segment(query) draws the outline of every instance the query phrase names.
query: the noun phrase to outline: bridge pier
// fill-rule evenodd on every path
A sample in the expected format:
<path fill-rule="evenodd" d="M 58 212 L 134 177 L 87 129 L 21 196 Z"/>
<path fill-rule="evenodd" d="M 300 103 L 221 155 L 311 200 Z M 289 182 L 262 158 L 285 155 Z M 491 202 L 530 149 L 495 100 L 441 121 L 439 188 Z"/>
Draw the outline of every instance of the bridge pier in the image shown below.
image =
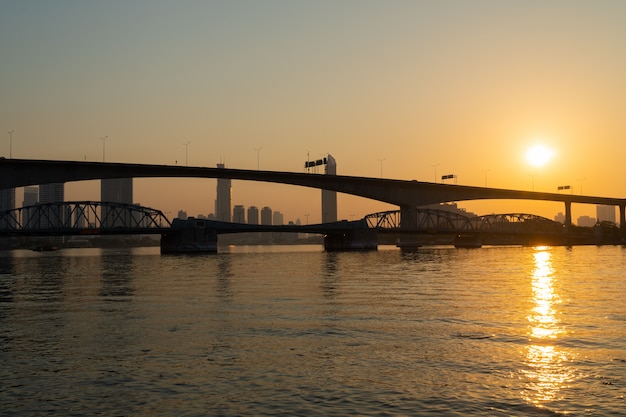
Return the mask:
<path fill-rule="evenodd" d="M 217 253 L 217 230 L 206 227 L 205 221 L 200 219 L 190 218 L 184 221 L 176 219 L 172 222 L 171 230 L 162 234 L 160 245 L 162 254 L 189 253 Z"/>
<path fill-rule="evenodd" d="M 405 232 L 408 231 L 414 231 L 417 227 L 417 206 L 400 206 L 400 230 Z M 414 233 L 410 233 L 404 234 L 397 240 L 396 246 L 405 251 L 414 251 L 422 246 Z"/>
<path fill-rule="evenodd" d="M 620 230 L 622 233 L 622 243 L 626 242 L 626 205 L 622 204 L 620 204 L 619 209 L 619 226 Z"/>
<path fill-rule="evenodd" d="M 367 228 L 363 229 L 357 229 L 334 233 L 329 233 L 324 236 L 324 249 L 327 251 L 354 251 L 377 250 L 378 244 L 378 239 L 376 230 Z"/>

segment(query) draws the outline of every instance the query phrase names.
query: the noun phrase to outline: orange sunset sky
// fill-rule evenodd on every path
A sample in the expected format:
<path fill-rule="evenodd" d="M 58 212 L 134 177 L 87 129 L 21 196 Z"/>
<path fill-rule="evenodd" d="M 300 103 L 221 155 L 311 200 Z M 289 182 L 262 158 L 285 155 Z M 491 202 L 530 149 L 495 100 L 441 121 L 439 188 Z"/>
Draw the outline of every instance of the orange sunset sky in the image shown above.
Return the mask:
<path fill-rule="evenodd" d="M 626 150 L 626 1 L 593 1 L 185 1 L 133 0 L 129 1 L 0 1 L 0 125 L 3 129 L 0 156 L 17 158 L 102 161 L 104 152 L 106 161 L 211 166 L 223 161 L 227 167 L 301 172 L 308 157 L 316 159 L 330 153 L 337 159 L 339 174 L 438 181 L 441 175 L 455 174 L 458 184 L 553 192 L 561 185 L 570 185 L 575 194 L 626 197 L 623 163 Z M 192 215 L 214 212 L 215 179 L 135 179 L 135 201 L 174 215 L 180 209 Z M 233 181 L 233 204 L 268 206 L 285 214 L 285 220 L 320 221 L 320 191 L 289 186 Z M 458 203 L 479 215 L 495 212 L 527 212 L 552 217 L 564 208 L 558 203 L 488 201 Z M 348 219 L 395 207 L 354 197 L 339 196 L 339 217 Z M 66 200 L 99 199 L 99 181 L 66 184 Z M 551 150 L 553 156 L 542 166 L 533 166 L 526 158 L 527 151 L 537 143 Z M 595 215 L 595 206 L 573 205 L 573 216 Z"/>

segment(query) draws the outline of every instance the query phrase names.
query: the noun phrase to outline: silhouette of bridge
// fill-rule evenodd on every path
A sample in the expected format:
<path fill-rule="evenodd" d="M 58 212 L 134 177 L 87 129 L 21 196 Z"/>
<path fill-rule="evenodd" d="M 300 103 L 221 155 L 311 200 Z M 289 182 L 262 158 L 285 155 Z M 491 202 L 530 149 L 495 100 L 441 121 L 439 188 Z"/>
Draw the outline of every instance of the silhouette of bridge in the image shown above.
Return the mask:
<path fill-rule="evenodd" d="M 400 227 L 409 227 L 417 221 L 413 217 L 416 213 L 415 209 L 421 206 L 456 201 L 495 199 L 537 200 L 563 202 L 565 207 L 565 225 L 566 229 L 572 225 L 571 216 L 571 203 L 611 205 L 619 207 L 620 214 L 619 222 L 622 233 L 626 237 L 626 199 L 503 189 L 411 181 L 349 176 L 220 168 L 93 162 L 8 159 L 0 159 L 0 188 L 8 188 L 49 183 L 114 178 L 178 177 L 221 178 L 280 183 L 323 189 L 359 196 L 395 205 L 400 208 L 402 220 Z"/>
<path fill-rule="evenodd" d="M 521 213 L 495 214 L 483 216 L 466 216 L 453 211 L 424 208 L 418 208 L 411 217 L 417 221 L 413 224 L 405 225 L 401 210 L 381 212 L 370 214 L 359 220 L 306 225 L 260 225 L 224 222 L 190 218 L 184 221 L 176 219 L 171 223 L 161 211 L 137 205 L 92 201 L 78 201 L 41 204 L 19 208 L 0 213 L 0 236 L 50 236 L 73 235 L 92 236 L 99 235 L 160 234 L 162 238 L 162 249 L 166 252 L 217 251 L 217 236 L 221 234 L 260 232 L 304 233 L 321 234 L 325 236 L 325 249 L 330 250 L 359 249 L 374 249 L 378 246 L 378 234 L 407 235 L 428 235 L 449 236 L 446 242 L 461 246 L 480 246 L 484 244 L 527 244 L 531 243 L 560 244 L 579 242 L 598 243 L 590 228 L 578 228 L 577 232 L 566 231 L 564 224 L 539 216 Z M 416 240 L 408 246 L 421 246 Z"/>

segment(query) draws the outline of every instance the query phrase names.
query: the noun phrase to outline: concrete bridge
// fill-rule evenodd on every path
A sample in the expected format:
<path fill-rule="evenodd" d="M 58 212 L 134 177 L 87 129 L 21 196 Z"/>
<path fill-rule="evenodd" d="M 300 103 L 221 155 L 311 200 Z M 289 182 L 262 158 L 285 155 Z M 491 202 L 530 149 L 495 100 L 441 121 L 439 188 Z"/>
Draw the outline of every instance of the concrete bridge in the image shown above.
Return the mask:
<path fill-rule="evenodd" d="M 323 189 L 359 196 L 392 204 L 398 206 L 402 214 L 402 224 L 409 225 L 415 223 L 415 208 L 426 205 L 456 201 L 495 199 L 507 199 L 551 201 L 564 203 L 566 229 L 571 226 L 571 203 L 610 205 L 619 207 L 620 215 L 619 221 L 623 236 L 626 236 L 626 199 L 551 193 L 432 183 L 427 182 L 348 176 L 288 172 L 160 165 L 66 161 L 7 159 L 0 159 L 0 188 L 8 188 L 39 184 L 111 178 L 182 177 L 211 178 L 223 178 L 288 184 Z"/>

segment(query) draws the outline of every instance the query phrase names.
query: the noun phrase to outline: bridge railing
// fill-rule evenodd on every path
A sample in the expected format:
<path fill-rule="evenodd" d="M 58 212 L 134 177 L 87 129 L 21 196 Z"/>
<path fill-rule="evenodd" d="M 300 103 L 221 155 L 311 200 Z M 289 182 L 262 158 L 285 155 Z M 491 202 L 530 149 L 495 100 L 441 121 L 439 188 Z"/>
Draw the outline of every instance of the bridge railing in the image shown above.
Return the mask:
<path fill-rule="evenodd" d="M 122 231 L 132 233 L 164 229 L 170 227 L 170 222 L 161 211 L 137 205 L 117 203 L 90 201 L 78 201 L 76 202 L 59 202 L 34 205 L 11 210 L 0 213 L 0 232 L 6 234 L 35 233 L 40 232 L 61 234 L 78 231 L 100 233 L 112 233 L 116 231 Z"/>

